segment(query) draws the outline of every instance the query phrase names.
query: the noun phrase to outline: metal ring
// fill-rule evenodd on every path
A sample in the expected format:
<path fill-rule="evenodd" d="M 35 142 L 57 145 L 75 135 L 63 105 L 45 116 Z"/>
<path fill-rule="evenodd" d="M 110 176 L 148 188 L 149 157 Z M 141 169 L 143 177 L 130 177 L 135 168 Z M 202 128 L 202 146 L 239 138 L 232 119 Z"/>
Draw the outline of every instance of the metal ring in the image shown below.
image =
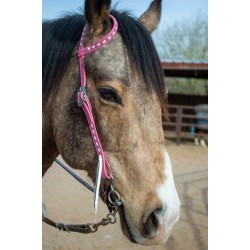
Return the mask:
<path fill-rule="evenodd" d="M 116 216 L 112 214 L 108 214 L 107 216 L 107 220 L 108 219 L 110 224 L 115 224 L 117 220 L 115 217 Z"/>
<path fill-rule="evenodd" d="M 115 206 L 115 205 L 119 206 L 123 203 L 121 201 L 120 195 L 117 191 L 112 188 L 112 184 L 111 186 L 111 190 L 108 194 L 108 200 L 111 205 Z M 115 198 L 115 199 L 114 201 L 111 197 L 112 194 Z"/>
<path fill-rule="evenodd" d="M 86 99 L 86 87 L 84 86 L 80 86 L 78 91 L 77 96 L 76 98 L 78 107 L 82 107 Z M 79 100 L 78 98 L 81 92 L 82 94 L 82 98 Z"/>

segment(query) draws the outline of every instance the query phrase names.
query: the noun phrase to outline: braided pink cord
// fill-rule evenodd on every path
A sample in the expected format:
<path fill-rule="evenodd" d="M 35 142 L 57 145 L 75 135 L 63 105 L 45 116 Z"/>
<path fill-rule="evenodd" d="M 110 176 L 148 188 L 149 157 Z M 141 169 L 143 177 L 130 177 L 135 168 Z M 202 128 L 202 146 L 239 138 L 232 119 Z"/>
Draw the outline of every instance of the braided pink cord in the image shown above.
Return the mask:
<path fill-rule="evenodd" d="M 82 91 L 78 91 L 77 97 L 78 103 L 83 103 L 81 106 L 86 116 L 94 145 L 95 145 L 96 152 L 98 156 L 102 156 L 102 171 L 101 175 L 103 179 L 110 179 L 113 177 L 109 174 L 110 172 L 110 166 L 107 159 L 105 152 L 104 152 L 97 132 L 94 119 L 92 112 L 92 108 L 88 96 Z M 100 40 L 88 46 L 84 47 L 84 40 L 86 32 L 86 25 L 84 28 L 81 36 L 79 48 L 78 53 L 80 67 L 81 83 L 81 87 L 86 87 L 86 75 L 83 62 L 85 55 L 90 53 L 105 46 L 112 40 L 118 29 L 118 24 L 115 18 L 110 15 L 111 21 L 112 19 L 113 25 L 111 31 Z"/>

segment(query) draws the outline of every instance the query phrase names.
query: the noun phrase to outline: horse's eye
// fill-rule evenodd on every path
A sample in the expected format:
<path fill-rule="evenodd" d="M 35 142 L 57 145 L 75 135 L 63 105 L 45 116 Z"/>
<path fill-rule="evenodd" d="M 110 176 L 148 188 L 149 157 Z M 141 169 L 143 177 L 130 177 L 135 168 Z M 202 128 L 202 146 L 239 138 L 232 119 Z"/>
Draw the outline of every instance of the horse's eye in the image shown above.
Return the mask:
<path fill-rule="evenodd" d="M 99 88 L 99 91 L 100 95 L 104 100 L 120 104 L 122 104 L 121 102 L 121 98 L 119 97 L 114 89 L 109 87 L 101 87 L 103 88 Z"/>

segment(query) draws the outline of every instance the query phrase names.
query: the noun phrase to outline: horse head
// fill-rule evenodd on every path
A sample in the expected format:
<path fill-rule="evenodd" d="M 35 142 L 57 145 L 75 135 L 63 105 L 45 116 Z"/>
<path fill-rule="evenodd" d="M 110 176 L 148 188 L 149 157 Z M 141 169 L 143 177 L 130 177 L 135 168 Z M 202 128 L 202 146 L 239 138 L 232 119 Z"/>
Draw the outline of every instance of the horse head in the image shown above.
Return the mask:
<path fill-rule="evenodd" d="M 119 209 L 122 231 L 132 242 L 148 245 L 165 243 L 179 218 L 180 210 L 180 201 L 175 187 L 170 159 L 166 150 L 162 122 L 162 115 L 166 105 L 165 101 L 166 91 L 160 61 L 150 35 L 152 31 L 156 29 L 160 18 L 161 8 L 161 0 L 153 1 L 147 11 L 137 20 L 133 19 L 128 14 L 110 10 L 110 1 L 95 1 L 85 0 L 85 15 L 87 27 L 85 45 L 98 41 L 111 29 L 112 23 L 109 17 L 111 13 L 118 22 L 118 32 L 107 46 L 85 56 L 84 65 L 86 73 L 87 93 L 93 108 L 93 113 L 98 133 L 109 163 L 115 187 L 121 197 L 122 205 Z M 80 78 L 78 61 L 76 55 L 78 43 L 74 49 L 66 70 L 57 89 L 54 94 L 47 98 L 44 118 L 44 123 L 48 124 L 46 130 L 46 135 L 50 134 L 50 145 L 54 146 L 54 151 L 49 158 L 51 162 L 59 152 L 66 162 L 74 168 L 86 170 L 91 179 L 95 182 L 97 158 L 85 116 L 80 108 L 75 104 L 75 98 L 79 85 Z"/>

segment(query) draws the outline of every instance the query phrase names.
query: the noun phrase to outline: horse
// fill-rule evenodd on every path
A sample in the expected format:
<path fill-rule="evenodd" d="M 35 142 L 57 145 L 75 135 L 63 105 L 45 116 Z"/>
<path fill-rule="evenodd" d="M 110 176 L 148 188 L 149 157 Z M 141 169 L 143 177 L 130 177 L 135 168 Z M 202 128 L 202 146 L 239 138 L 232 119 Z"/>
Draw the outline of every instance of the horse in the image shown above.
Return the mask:
<path fill-rule="evenodd" d="M 167 92 L 164 82 L 164 76 L 156 49 L 150 34 L 157 28 L 161 13 L 161 0 L 154 0 L 138 20 L 126 11 L 110 10 L 111 1 L 85 0 L 84 13 L 72 13 L 51 21 L 43 21 L 43 34 L 42 63 L 43 67 L 42 130 L 42 172 L 43 176 L 60 153 L 66 163 L 73 168 L 86 171 L 94 183 L 97 177 L 97 170 L 96 166 L 98 159 L 87 118 L 77 104 L 76 97 L 79 93 L 79 86 L 81 74 L 77 56 L 79 45 L 86 46 L 97 42 L 111 30 L 113 23 L 111 16 L 118 22 L 118 31 L 107 45 L 91 53 L 85 55 L 83 66 L 86 73 L 86 92 L 92 107 L 93 117 L 112 178 L 113 185 L 119 194 L 122 204 L 118 209 L 123 234 L 133 243 L 146 245 L 165 244 L 180 216 L 180 202 L 173 178 L 171 161 L 166 149 L 162 124 L 162 116 L 167 113 Z M 86 24 L 84 44 L 80 40 L 83 29 Z"/>

